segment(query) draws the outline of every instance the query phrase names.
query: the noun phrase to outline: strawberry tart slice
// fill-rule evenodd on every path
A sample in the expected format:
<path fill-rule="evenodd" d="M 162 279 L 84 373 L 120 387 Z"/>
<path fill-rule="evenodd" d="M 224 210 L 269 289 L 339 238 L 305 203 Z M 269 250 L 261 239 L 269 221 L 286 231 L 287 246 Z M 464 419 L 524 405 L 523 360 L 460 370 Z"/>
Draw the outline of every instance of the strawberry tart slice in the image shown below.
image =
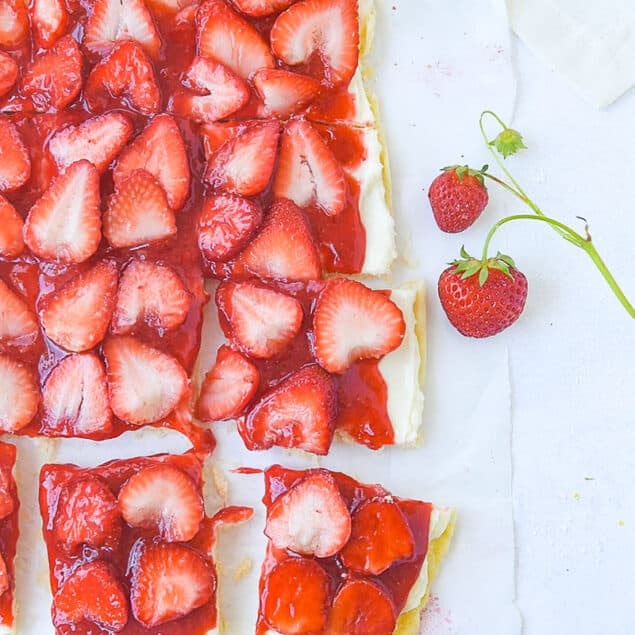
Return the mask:
<path fill-rule="evenodd" d="M 0 635 L 9 635 L 14 633 L 14 615 L 15 561 L 16 548 L 19 532 L 18 521 L 19 499 L 15 480 L 13 475 L 16 459 L 16 449 L 14 445 L 0 442 Z"/>

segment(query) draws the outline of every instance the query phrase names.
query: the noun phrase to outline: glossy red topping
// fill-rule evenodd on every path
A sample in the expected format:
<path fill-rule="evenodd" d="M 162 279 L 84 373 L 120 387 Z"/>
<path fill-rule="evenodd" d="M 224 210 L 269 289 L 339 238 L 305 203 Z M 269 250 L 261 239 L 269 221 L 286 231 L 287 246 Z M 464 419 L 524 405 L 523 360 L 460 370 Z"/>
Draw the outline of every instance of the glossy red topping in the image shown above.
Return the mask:
<path fill-rule="evenodd" d="M 0 97 L 2 97 L 12 89 L 18 77 L 19 71 L 18 65 L 12 57 L 0 50 Z"/>
<path fill-rule="evenodd" d="M 7 627 L 11 630 L 14 621 L 13 610 L 15 579 L 15 568 L 14 563 L 19 532 L 18 520 L 19 504 L 17 489 L 13 474 L 16 458 L 16 449 L 14 445 L 0 442 L 0 628 Z M 0 385 L 6 386 L 0 377 Z"/>
<path fill-rule="evenodd" d="M 0 280 L 0 345 L 2 350 L 14 348 L 19 349 L 27 348 L 35 342 L 38 332 L 38 325 L 36 316 L 29 308 L 25 300 L 4 281 Z"/>
<path fill-rule="evenodd" d="M 0 194 L 0 258 L 12 259 L 20 255 L 24 248 L 23 233 L 23 219 L 17 212 L 14 207 L 5 197 Z"/>
<path fill-rule="evenodd" d="M 0 156 L 2 156 L 2 161 L 0 164 L 0 192 L 9 192 L 17 189 L 24 185 L 30 176 L 31 170 L 31 160 L 27 149 L 22 138 L 14 124 L 6 117 L 0 115 Z"/>

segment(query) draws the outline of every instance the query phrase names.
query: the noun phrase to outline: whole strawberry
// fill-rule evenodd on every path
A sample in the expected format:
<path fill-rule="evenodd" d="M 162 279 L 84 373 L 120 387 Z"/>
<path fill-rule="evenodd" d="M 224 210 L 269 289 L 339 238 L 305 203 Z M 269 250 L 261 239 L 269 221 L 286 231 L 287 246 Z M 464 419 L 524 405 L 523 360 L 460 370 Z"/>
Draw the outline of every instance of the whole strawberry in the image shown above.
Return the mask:
<path fill-rule="evenodd" d="M 456 233 L 463 231 L 473 224 L 485 209 L 489 199 L 487 190 L 484 184 L 483 175 L 487 169 L 485 165 L 479 172 L 466 166 L 452 166 L 444 169 L 443 173 L 434 179 L 430 187 L 428 195 L 435 219 L 440 229 L 445 232 Z"/>
<path fill-rule="evenodd" d="M 527 280 L 523 273 L 517 270 L 512 259 L 508 256 L 500 254 L 484 261 L 472 258 L 462 248 L 461 253 L 463 259 L 454 261 L 441 275 L 438 284 L 439 297 L 443 308 L 452 325 L 465 336 L 480 338 L 488 337 L 499 333 L 517 320 L 524 308 L 527 296 Z"/>

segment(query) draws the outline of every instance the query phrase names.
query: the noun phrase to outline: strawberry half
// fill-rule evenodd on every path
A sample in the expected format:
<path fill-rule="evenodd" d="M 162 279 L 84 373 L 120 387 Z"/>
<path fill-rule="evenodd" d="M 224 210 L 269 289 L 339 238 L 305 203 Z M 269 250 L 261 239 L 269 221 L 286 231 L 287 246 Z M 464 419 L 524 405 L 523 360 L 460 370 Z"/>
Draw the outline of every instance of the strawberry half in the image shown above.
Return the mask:
<path fill-rule="evenodd" d="M 240 254 L 236 260 L 233 272 L 237 275 L 251 275 L 263 278 L 290 280 L 310 280 L 319 278 L 321 273 L 319 255 L 308 223 L 302 212 L 289 200 L 279 200 L 274 202 L 269 213 L 257 234 Z"/>
<path fill-rule="evenodd" d="M 261 68 L 274 68 L 274 60 L 267 44 L 256 28 L 235 11 L 223 0 L 204 0 L 198 9 L 196 18 L 197 32 L 197 51 L 200 56 L 212 58 L 227 66 L 242 78 L 249 79 L 253 73 Z"/>
<path fill-rule="evenodd" d="M 111 428 L 111 411 L 108 399 L 105 369 L 99 357 L 92 353 L 69 355 L 61 360 L 52 370 L 43 388 L 42 394 L 43 412 L 42 425 L 50 432 L 58 436 L 85 436 L 108 432 Z"/>
<path fill-rule="evenodd" d="M 168 542 L 188 542 L 197 534 L 204 516 L 203 500 L 199 489 L 193 480 L 183 471 L 161 462 L 141 470 L 132 475 L 121 488 L 118 498 L 118 505 L 124 519 L 129 525 L 159 532 L 162 539 Z"/>
<path fill-rule="evenodd" d="M 5 197 L 0 194 L 0 257 L 7 259 L 12 259 L 20 255 L 24 249 L 23 232 L 23 219 L 17 212 L 13 206 Z"/>
<path fill-rule="evenodd" d="M 259 386 L 260 376 L 257 367 L 243 355 L 224 345 L 219 348 L 214 366 L 206 374 L 201 387 L 201 392 L 196 405 L 196 417 L 202 421 L 211 422 L 235 418 L 241 414 L 253 398 Z"/>
<path fill-rule="evenodd" d="M 105 336 L 114 309 L 118 275 L 117 266 L 114 261 L 103 260 L 71 280 L 62 287 L 46 298 L 40 311 L 40 320 L 48 338 L 64 349 L 76 352 L 86 351 L 96 346 Z"/>
<path fill-rule="evenodd" d="M 28 151 L 16 126 L 6 117 L 0 115 L 0 158 L 0 192 L 8 192 L 16 190 L 26 183 L 31 173 L 31 159 Z"/>
<path fill-rule="evenodd" d="M 313 317 L 314 333 L 314 348 L 317 360 L 321 366 L 331 373 L 344 373 L 356 360 L 380 358 L 399 347 L 405 334 L 405 324 L 401 310 L 390 299 L 385 293 L 373 290 L 358 282 L 346 279 L 335 279 L 328 281 L 318 298 Z"/>
<path fill-rule="evenodd" d="M 121 516 L 114 495 L 102 480 L 94 476 L 86 476 L 70 482 L 63 487 L 58 500 L 53 524 L 56 540 L 72 550 L 83 544 L 98 548 L 105 546 L 112 548 L 118 544 L 122 528 Z"/>
<path fill-rule="evenodd" d="M 23 42 L 28 37 L 29 29 L 28 15 L 26 9 L 26 3 L 22 0 L 3 0 L 0 4 L 0 47 L 13 48 Z"/>
<path fill-rule="evenodd" d="M 33 0 L 30 6 L 31 23 L 36 44 L 38 48 L 50 48 L 61 36 L 64 32 L 67 24 L 67 11 L 63 0 Z"/>
<path fill-rule="evenodd" d="M 351 516 L 333 477 L 325 471 L 314 471 L 275 500 L 267 512 L 266 526 L 264 532 L 278 549 L 289 549 L 299 554 L 324 558 L 332 556 L 341 550 L 349 539 L 351 531 Z"/>
<path fill-rule="evenodd" d="M 299 333 L 303 318 L 302 305 L 293 297 L 277 291 L 247 282 L 226 281 L 220 284 L 216 293 L 216 303 L 229 325 L 232 339 L 245 353 L 253 357 L 266 359 L 275 356 L 284 350 Z"/>
<path fill-rule="evenodd" d="M 103 350 L 106 361 L 108 384 L 111 408 L 119 419 L 137 425 L 143 425 L 161 420 L 173 411 L 188 389 L 188 380 L 185 371 L 176 359 L 169 355 L 149 346 L 130 336 L 119 336 L 108 339 L 103 345 Z"/>
<path fill-rule="evenodd" d="M 227 141 L 209 157 L 205 178 L 214 188 L 244 196 L 254 196 L 265 190 L 272 176 L 278 152 L 278 145 L 281 129 L 280 122 L 273 120 L 250 124 L 236 136 Z"/>
<path fill-rule="evenodd" d="M 118 40 L 133 40 L 137 42 L 154 58 L 158 56 L 161 45 L 161 40 L 150 13 L 142 0 L 96 0 L 91 14 L 86 24 L 84 33 L 83 44 L 89 51 L 102 55 L 107 54 Z"/>
<path fill-rule="evenodd" d="M 125 334 L 132 332 L 141 322 L 162 333 L 179 327 L 185 320 L 189 311 L 191 300 L 189 292 L 176 272 L 167 265 L 135 259 L 126 268 L 121 277 L 111 327 L 112 333 Z"/>
<path fill-rule="evenodd" d="M 271 30 L 270 41 L 274 54 L 290 66 L 308 63 L 317 55 L 322 63 L 323 71 L 320 78 L 330 85 L 344 84 L 350 81 L 358 65 L 359 45 L 359 21 L 357 0 L 301 0 L 279 15 Z"/>
<path fill-rule="evenodd" d="M 331 444 L 335 425 L 337 405 L 337 391 L 335 383 L 331 376 L 316 365 L 309 365 L 288 377 L 264 395 L 244 419 L 239 420 L 239 431 L 248 449 L 253 450 L 267 449 L 275 445 L 281 447 L 301 449 L 315 454 L 326 455 Z"/>
<path fill-rule="evenodd" d="M 79 566 L 73 571 L 59 589 L 53 600 L 53 622 L 56 627 L 69 624 L 78 624 L 86 620 L 110 631 L 119 632 L 125 628 L 129 617 L 128 601 L 124 590 L 110 566 L 103 561 L 97 560 Z"/>
<path fill-rule="evenodd" d="M 52 48 L 38 55 L 23 72 L 21 84 L 21 93 L 30 98 L 37 110 L 46 110 L 51 107 L 60 110 L 71 104 L 81 91 L 83 82 L 82 72 L 83 60 L 79 47 L 72 35 L 66 35 L 55 43 Z"/>
<path fill-rule="evenodd" d="M 305 207 L 314 203 L 328 216 L 334 216 L 340 213 L 346 206 L 347 187 L 343 169 L 315 128 L 307 120 L 293 119 L 286 124 L 281 143 L 279 164 L 273 186 L 275 197 L 292 199 L 300 207 Z"/>
<path fill-rule="evenodd" d="M 22 349 L 32 345 L 37 338 L 39 329 L 37 319 L 24 300 L 0 278 L 0 346 L 7 345 Z"/>
<path fill-rule="evenodd" d="M 231 0 L 232 2 L 241 13 L 254 17 L 260 17 L 273 14 L 288 8 L 296 0 Z"/>
<path fill-rule="evenodd" d="M 0 97 L 1 97 L 8 93 L 13 87 L 18 78 L 19 70 L 17 62 L 8 54 L 0 50 Z"/>
<path fill-rule="evenodd" d="M 161 94 L 158 87 L 152 63 L 140 45 L 132 41 L 124 41 L 115 45 L 109 55 L 94 67 L 87 79 L 84 93 L 87 104 L 92 111 L 103 111 L 109 108 L 124 105 L 148 117 L 158 112 L 161 105 Z"/>
<path fill-rule="evenodd" d="M 155 117 L 148 123 L 142 132 L 120 155 L 113 173 L 116 186 L 131 172 L 138 169 L 144 169 L 152 174 L 158 181 L 166 192 L 170 206 L 175 211 L 180 209 L 184 204 L 188 196 L 190 184 L 190 170 L 185 143 L 175 120 L 171 115 L 163 114 Z"/>
<path fill-rule="evenodd" d="M 352 526 L 350 540 L 342 550 L 341 557 L 345 566 L 356 571 L 370 575 L 379 575 L 396 562 L 410 559 L 414 552 L 415 543 L 412 532 L 404 515 L 397 504 L 391 500 L 370 500 L 359 506 L 352 515 Z"/>
<path fill-rule="evenodd" d="M 104 234 L 109 243 L 115 248 L 130 248 L 147 244 L 173 236 L 177 230 L 174 213 L 169 205 L 166 193 L 154 176 L 145 170 L 139 169 L 128 174 L 126 178 L 118 181 L 115 192 L 109 199 L 106 211 L 103 216 Z"/>
<path fill-rule="evenodd" d="M 0 385 L 2 389 L 0 393 L 0 431 L 13 433 L 28 425 L 37 412 L 40 398 L 37 382 L 34 373 L 18 362 L 8 356 L 0 354 Z"/>
<path fill-rule="evenodd" d="M 133 613 L 137 621 L 147 628 L 152 628 L 188 614 L 195 609 L 213 601 L 215 595 L 216 583 L 215 573 L 211 562 L 200 554 L 184 545 L 169 543 L 147 543 L 131 556 L 134 566 L 132 575 L 130 596 Z"/>
<path fill-rule="evenodd" d="M 24 228 L 24 240 L 33 253 L 43 259 L 69 264 L 83 262 L 95 253 L 101 240 L 100 184 L 98 170 L 88 161 L 82 160 L 74 163 L 52 183 L 28 213 Z"/>
<path fill-rule="evenodd" d="M 252 82 L 264 105 L 263 111 L 264 115 L 285 118 L 303 109 L 318 95 L 322 85 L 314 78 L 280 69 L 270 69 L 266 68 L 258 71 L 254 74 Z"/>
<path fill-rule="evenodd" d="M 55 133 L 49 141 L 49 149 L 59 169 L 63 171 L 75 162 L 84 159 L 90 161 L 100 173 L 104 172 L 126 144 L 133 132 L 133 125 L 128 117 L 118 112 L 110 112 L 99 116 L 91 118 L 77 125 L 70 125 Z"/>

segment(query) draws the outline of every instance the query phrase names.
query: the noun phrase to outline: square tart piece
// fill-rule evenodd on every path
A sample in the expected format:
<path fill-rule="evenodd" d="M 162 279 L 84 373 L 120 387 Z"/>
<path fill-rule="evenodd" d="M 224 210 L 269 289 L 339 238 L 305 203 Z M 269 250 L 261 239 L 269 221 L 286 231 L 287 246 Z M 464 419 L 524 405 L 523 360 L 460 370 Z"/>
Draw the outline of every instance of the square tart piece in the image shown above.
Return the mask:
<path fill-rule="evenodd" d="M 398 498 L 379 485 L 365 485 L 344 474 L 321 469 L 292 470 L 276 465 L 265 471 L 265 495 L 263 501 L 267 509 L 265 533 L 269 539 L 260 577 L 260 602 L 256 631 L 257 635 L 411 635 L 418 633 L 421 610 L 426 603 L 431 583 L 449 546 L 454 524 L 454 511 L 424 502 Z"/>
<path fill-rule="evenodd" d="M 372 290 L 360 282 L 341 278 L 308 282 L 282 283 L 254 280 L 225 280 L 217 287 L 215 297 L 219 324 L 227 340 L 211 340 L 219 328 L 209 328 L 199 365 L 206 372 L 198 400 L 196 417 L 206 422 L 236 419 L 239 432 L 248 450 L 263 450 L 275 446 L 299 449 L 316 454 L 327 454 L 334 436 L 375 449 L 388 445 L 412 446 L 418 443 L 423 405 L 422 385 L 424 328 L 422 289 L 417 284 L 389 291 Z M 208 314 L 206 320 L 215 326 L 215 316 Z"/>
<path fill-rule="evenodd" d="M 14 445 L 0 442 L 0 635 L 9 635 L 14 633 L 14 612 L 15 562 L 16 546 L 19 534 L 18 518 L 19 504 L 18 494 L 14 474 L 14 470 L 16 459 L 16 449 Z"/>

